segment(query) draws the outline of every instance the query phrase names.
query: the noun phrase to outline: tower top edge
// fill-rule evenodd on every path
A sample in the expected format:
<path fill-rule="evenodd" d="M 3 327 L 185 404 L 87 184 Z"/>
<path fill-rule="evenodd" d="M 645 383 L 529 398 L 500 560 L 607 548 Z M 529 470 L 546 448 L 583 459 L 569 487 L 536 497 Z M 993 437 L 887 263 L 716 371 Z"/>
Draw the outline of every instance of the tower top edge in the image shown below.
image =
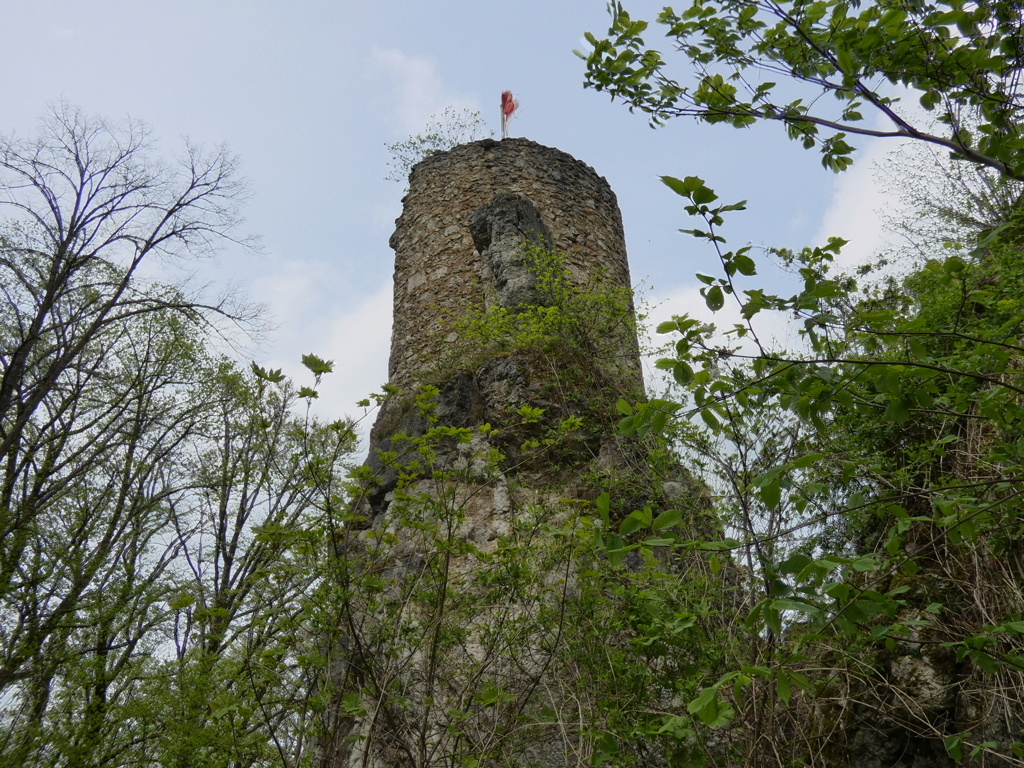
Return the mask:
<path fill-rule="evenodd" d="M 448 150 L 433 153 L 413 165 L 410 175 L 410 180 L 415 175 L 442 169 L 458 163 L 476 158 L 490 158 L 498 164 L 516 159 L 534 158 L 564 163 L 570 163 L 581 170 L 585 170 L 609 187 L 608 181 L 591 166 L 561 149 L 544 145 L 526 138 L 507 138 L 499 140 L 487 138 L 458 145 Z"/>

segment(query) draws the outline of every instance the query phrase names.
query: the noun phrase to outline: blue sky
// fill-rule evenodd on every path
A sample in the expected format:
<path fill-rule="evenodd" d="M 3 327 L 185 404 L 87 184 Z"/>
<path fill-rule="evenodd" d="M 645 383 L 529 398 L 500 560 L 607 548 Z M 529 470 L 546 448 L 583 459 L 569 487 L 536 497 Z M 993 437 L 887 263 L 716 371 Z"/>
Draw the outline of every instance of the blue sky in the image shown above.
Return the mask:
<path fill-rule="evenodd" d="M 392 253 L 386 244 L 401 206 L 402 184 L 386 180 L 388 155 L 385 145 L 419 132 L 448 106 L 479 110 L 497 135 L 500 92 L 511 88 L 521 102 L 509 133 L 565 150 L 607 177 L 622 207 L 633 279 L 658 306 L 657 315 L 702 311 L 693 273 L 716 269 L 714 252 L 677 230 L 693 225 L 658 176 L 700 175 L 727 203 L 746 198 L 749 211 L 734 215 L 724 232 L 731 248 L 747 244 L 795 247 L 822 243 L 827 233 L 852 239 L 849 260 L 865 259 L 879 244 L 877 208 L 884 202 L 873 184 L 870 157 L 883 160 L 888 146 L 867 145 L 855 170 L 837 178 L 774 125 L 741 131 L 680 120 L 656 131 L 604 95 L 582 88 L 584 64 L 572 54 L 585 31 L 603 34 L 609 21 L 603 0 L 527 0 L 499 3 L 461 0 L 352 2 L 348 0 L 179 0 L 169 3 L 117 0 L 0 0 L 6 35 L 0 51 L 0 132 L 30 135 L 49 104 L 62 98 L 90 113 L 116 120 L 128 115 L 148 123 L 165 153 L 174 154 L 185 135 L 201 143 L 225 143 L 238 154 L 253 195 L 246 209 L 247 230 L 262 236 L 262 255 L 227 248 L 215 264 L 201 264 L 200 280 L 240 284 L 252 299 L 266 304 L 276 330 L 262 348 L 248 353 L 259 361 L 303 378 L 299 358 L 306 351 L 337 361 L 337 372 L 325 380 L 318 411 L 331 417 L 357 412 L 354 403 L 384 383 L 389 343 Z M 660 3 L 626 2 L 634 17 L 654 18 Z M 768 271 L 752 284 L 779 279 Z"/>

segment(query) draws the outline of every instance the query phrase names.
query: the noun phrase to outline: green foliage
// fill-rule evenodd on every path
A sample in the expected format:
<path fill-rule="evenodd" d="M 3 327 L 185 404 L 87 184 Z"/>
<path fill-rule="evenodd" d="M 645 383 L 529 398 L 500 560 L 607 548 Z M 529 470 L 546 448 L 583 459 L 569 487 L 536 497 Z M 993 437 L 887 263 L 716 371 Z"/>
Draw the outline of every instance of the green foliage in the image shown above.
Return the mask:
<path fill-rule="evenodd" d="M 699 759 L 707 753 L 690 717 L 666 713 L 662 703 L 697 694 L 694 669 L 708 675 L 719 669 L 720 654 L 711 654 L 722 593 L 700 576 L 704 555 L 694 556 L 685 581 L 659 557 L 670 546 L 678 546 L 683 558 L 690 520 L 681 511 L 644 508 L 619 516 L 607 492 L 591 503 L 576 499 L 537 503 L 551 494 L 542 487 L 519 487 L 495 441 L 506 431 L 532 426 L 545 415 L 539 407 L 523 406 L 503 424 L 453 429 L 435 421 L 437 388 L 426 388 L 415 403 L 429 428 L 420 436 L 398 435 L 382 463 L 400 474 L 386 517 L 367 529 L 347 528 L 334 582 L 325 582 L 322 604 L 341 606 L 343 676 L 335 680 L 337 721 L 328 730 L 360 749 L 397 749 L 416 765 L 518 760 L 539 748 L 576 751 L 592 763 L 641 764 L 653 744 Z M 495 487 L 508 495 L 509 507 L 494 514 Z M 547 445 L 522 450 L 547 453 Z"/>
<path fill-rule="evenodd" d="M 498 357 L 521 356 L 541 363 L 536 368 L 552 370 L 565 367 L 565 374 L 551 383 L 556 387 L 574 387 L 578 392 L 563 392 L 562 397 L 593 397 L 594 391 L 605 388 L 631 394 L 639 383 L 630 352 L 636 349 L 636 323 L 632 292 L 628 287 L 610 285 L 601 271 L 594 271 L 586 284 L 580 284 L 571 277 L 565 254 L 538 247 L 525 247 L 522 260 L 535 279 L 536 302 L 531 305 L 474 307 L 444 326 L 444 332 L 457 334 L 456 342 L 448 344 L 451 355 L 426 375 L 439 379 L 448 378 L 455 370 L 472 370 L 474 366 Z"/>
<path fill-rule="evenodd" d="M 385 527 L 360 533 L 354 526 L 344 528 L 342 549 L 348 556 L 335 562 L 335 579 L 324 583 L 320 602 L 340 609 L 346 675 L 335 681 L 341 705 L 334 728 L 344 733 L 348 721 L 372 709 L 375 727 L 359 736 L 372 751 L 380 742 L 409 755 L 416 765 L 439 761 L 456 766 L 518 753 L 533 733 L 525 713 L 533 709 L 538 659 L 547 658 L 567 618 L 556 611 L 565 598 L 565 572 L 578 546 L 571 522 L 555 519 L 554 510 L 521 507 L 490 535 L 470 535 L 469 518 L 480 485 L 500 481 L 501 454 L 486 445 L 491 428 L 454 428 L 436 424 L 434 411 L 437 388 L 426 388 L 415 406 L 430 426 L 420 437 L 395 436 L 395 451 L 381 457 L 385 466 L 398 468 L 399 478 Z M 547 530 L 568 524 L 565 535 L 546 539 Z M 527 425 L 541 414 L 526 408 L 520 416 Z M 535 546 L 540 539 L 550 542 L 542 551 Z"/>
<path fill-rule="evenodd" d="M 425 133 L 414 135 L 404 141 L 385 144 L 391 156 L 389 162 L 389 172 L 385 178 L 389 180 L 406 182 L 413 166 L 430 155 L 449 150 L 461 144 L 493 136 L 493 131 L 485 130 L 485 123 L 481 118 L 479 112 L 466 109 L 458 111 L 449 105 L 439 117 L 435 114 L 427 124 Z"/>
<path fill-rule="evenodd" d="M 686 65 L 691 84 L 671 73 L 673 63 L 643 41 L 649 22 L 633 19 L 619 1 L 609 3 L 612 25 L 604 39 L 588 33 L 589 51 L 577 54 L 587 62 L 586 84 L 649 114 L 655 126 L 677 116 L 693 116 L 709 123 L 724 123 L 741 129 L 763 120 L 782 123 L 789 138 L 821 152 L 823 166 L 837 172 L 850 166 L 853 148 L 846 140 L 848 134 L 911 138 L 930 142 L 1008 177 L 1024 179 L 1019 122 L 1020 94 L 1015 85 L 1021 70 L 1018 48 L 1023 22 L 1019 6 L 1009 2 L 974 4 L 955 0 L 923 4 L 861 3 L 848 0 L 790 0 L 779 4 L 751 0 L 696 0 L 680 13 L 667 6 L 655 20 Z M 934 133 L 897 106 L 899 88 L 908 89 L 942 126 Z M 885 126 L 876 129 L 874 116 L 885 117 Z"/>
<path fill-rule="evenodd" d="M 739 288 L 733 283 L 735 254 L 720 252 L 724 277 L 706 279 L 708 304 L 712 287 L 737 300 L 746 323 L 733 332 L 753 343 L 728 349 L 710 343 L 712 330 L 682 315 L 658 328 L 676 339 L 657 367 L 673 373 L 675 396 L 636 404 L 619 402 L 622 433 L 668 434 L 711 485 L 725 526 L 742 534 L 732 547 L 734 564 L 750 575 L 743 597 L 743 631 L 734 642 L 734 668 L 705 686 L 687 707 L 709 728 L 729 727 L 734 709 L 792 751 L 791 728 L 816 728 L 806 702 L 810 695 L 818 708 L 834 706 L 840 690 L 869 690 L 900 712 L 899 696 L 916 695 L 913 681 L 900 682 L 900 660 L 924 652 L 931 673 L 953 685 L 955 664 L 969 671 L 973 695 L 1009 718 L 1009 732 L 960 721 L 962 730 L 952 735 L 931 715 L 904 726 L 917 738 L 944 740 L 950 755 L 1014 755 L 1013 729 L 1022 727 L 1016 702 L 1001 691 L 1019 684 L 1023 665 L 1016 625 L 1024 606 L 1013 584 L 1019 581 L 1021 468 L 1024 458 L 1020 332 L 1024 322 L 1020 299 L 1024 279 L 1017 242 L 1020 223 L 1016 219 L 986 234 L 971 256 L 929 260 L 902 280 L 892 278 L 859 291 L 854 279 L 831 276 L 831 263 L 842 242 L 797 253 L 781 253 L 804 279 L 802 290 L 788 298 Z M 754 318 L 768 311 L 784 311 L 801 324 L 804 347 L 790 351 L 766 348 L 756 337 Z M 687 210 L 717 228 L 723 223 L 713 195 L 698 178 L 665 182 L 688 201 Z M 825 745 L 808 742 L 800 747 L 808 762 L 826 761 Z M 691 232 L 719 249 L 722 235 L 710 228 Z M 880 722 L 859 727 L 892 727 Z"/>
<path fill-rule="evenodd" d="M 535 279 L 536 304 L 471 310 L 453 324 L 457 338 L 446 345 L 452 355 L 423 377 L 432 382 L 385 404 L 396 412 L 378 428 L 385 434 L 404 426 L 377 457 L 379 469 L 358 472 L 361 494 L 340 539 L 336 578 L 326 582 L 322 605 L 342 606 L 333 710 L 326 732 L 339 749 L 398 750 L 413 765 L 517 762 L 537 750 L 572 751 L 590 763 L 641 764 L 653 748 L 699 759 L 710 754 L 695 727 L 700 717 L 665 712 L 668 701 L 694 698 L 704 677 L 722 672 L 715 615 L 724 612 L 722 590 L 710 576 L 722 559 L 694 537 L 700 494 L 676 491 L 674 508 L 663 503 L 666 492 L 653 485 L 671 462 L 636 439 L 617 441 L 608 413 L 615 401 L 638 394 L 632 300 L 628 290 L 608 287 L 600 274 L 587 286 L 572 280 L 563 254 L 529 248 L 523 255 Z M 453 382 L 474 381 L 495 366 L 510 372 L 500 384 L 514 388 L 459 417 L 459 427 L 443 423 Z M 607 445 L 620 454 L 603 463 Z M 673 463 L 673 481 L 687 478 Z M 594 485 L 607 490 L 588 502 Z M 396 477 L 395 485 L 377 486 L 385 477 Z M 581 490 L 583 498 L 562 497 Z"/>
<path fill-rule="evenodd" d="M 672 392 L 644 403 L 619 402 L 620 430 L 625 435 L 667 435 L 710 485 L 721 521 L 739 540 L 704 544 L 732 550 L 731 562 L 708 561 L 716 574 L 737 567 L 747 581 L 737 600 L 743 630 L 731 632 L 731 655 L 719 677 L 705 682 L 686 708 L 707 727 L 728 730 L 754 763 L 837 764 L 849 759 L 849 746 L 834 728 L 903 733 L 926 751 L 960 760 L 1019 759 L 1021 722 L 1017 697 L 1023 668 L 1015 626 L 1024 609 L 1019 592 L 1020 568 L 1021 354 L 1019 182 L 1024 176 L 1019 153 L 1020 8 L 1011 3 L 864 4 L 844 1 L 774 3 L 697 1 L 680 14 L 667 7 L 656 19 L 692 72 L 692 85 L 670 74 L 672 63 L 643 42 L 649 26 L 611 2 L 613 24 L 606 39 L 588 35 L 587 84 L 649 114 L 654 125 L 682 115 L 741 128 L 764 120 L 782 123 L 789 137 L 821 152 L 824 166 L 840 172 L 852 161 L 846 134 L 911 138 L 941 147 L 984 168 L 979 174 L 954 161 L 947 174 L 958 182 L 956 198 L 914 200 L 933 248 L 910 274 L 858 288 L 856 279 L 831 273 L 842 243 L 773 254 L 800 277 L 803 286 L 791 296 L 773 295 L 739 281 L 757 272 L 748 250 L 725 251 L 724 216 L 745 204 L 723 205 L 700 178 L 662 178 L 702 225 L 685 231 L 716 248 L 721 274 L 696 276 L 712 312 L 735 300 L 743 321 L 729 330 L 732 347 L 713 340 L 715 330 L 683 315 L 658 327 L 674 341 L 656 366 L 672 375 Z M 767 311 L 788 314 L 799 326 L 803 343 L 795 350 L 776 349 L 758 337 L 758 320 Z M 897 86 L 908 88 L 937 119 L 938 129 L 896 111 Z M 885 713 L 858 720 L 847 707 L 851 696 Z M 979 708 L 999 713 L 1000 727 L 971 717 Z M 928 693 L 928 679 L 949 694 Z"/>
<path fill-rule="evenodd" d="M 0 763 L 7 765 L 297 765 L 308 762 L 318 670 L 300 662 L 308 654 L 314 615 L 307 594 L 321 577 L 316 561 L 343 495 L 337 480 L 355 442 L 352 427 L 297 417 L 298 393 L 280 372 L 253 365 L 245 371 L 215 352 L 227 322 L 249 327 L 256 318 L 229 302 L 201 303 L 187 286 L 160 285 L 140 278 L 141 265 L 153 257 L 204 254 L 219 237 L 233 236 L 240 188 L 230 155 L 188 147 L 181 164 L 166 165 L 151 158 L 141 125 L 110 126 L 60 104 L 37 142 L 0 141 L 0 202 L 19 214 L 0 226 L 0 357 L 0 653 Z M 331 365 L 307 355 L 317 380 Z"/>

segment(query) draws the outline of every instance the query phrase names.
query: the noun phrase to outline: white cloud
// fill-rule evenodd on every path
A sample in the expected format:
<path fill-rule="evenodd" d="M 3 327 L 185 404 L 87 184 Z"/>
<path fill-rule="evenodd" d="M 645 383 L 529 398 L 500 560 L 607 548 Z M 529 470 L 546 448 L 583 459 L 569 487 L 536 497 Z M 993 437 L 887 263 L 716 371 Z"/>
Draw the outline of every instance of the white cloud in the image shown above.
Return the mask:
<path fill-rule="evenodd" d="M 381 391 L 381 386 L 387 381 L 392 321 L 393 288 L 391 280 L 387 280 L 362 302 L 350 310 L 337 312 L 329 318 L 320 339 L 322 355 L 335 361 L 334 372 L 323 379 L 316 410 L 325 417 L 337 418 L 343 415 L 360 416 L 363 410 L 356 407 L 357 402 L 366 398 L 372 393 Z M 370 424 L 365 425 L 367 432 Z"/>
<path fill-rule="evenodd" d="M 371 56 L 372 64 L 390 81 L 394 96 L 388 102 L 394 105 L 389 122 L 395 125 L 397 132 L 407 134 L 419 133 L 433 116 L 441 114 L 446 107 L 453 106 L 457 112 L 462 110 L 481 111 L 479 99 L 455 93 L 444 82 L 437 63 L 433 58 L 413 56 L 392 48 L 373 48 Z"/>
<path fill-rule="evenodd" d="M 821 221 L 816 242 L 823 244 L 829 236 L 838 236 L 849 241 L 838 260 L 839 266 L 845 270 L 873 261 L 879 255 L 894 248 L 901 239 L 888 229 L 889 223 L 907 216 L 906 207 L 900 197 L 899 187 L 923 181 L 908 174 L 906 162 L 893 162 L 896 157 L 905 153 L 919 141 L 876 137 L 865 139 L 855 155 L 853 168 L 835 177 L 831 201 Z M 920 108 L 915 92 L 894 88 L 892 97 L 899 97 L 894 107 L 911 124 L 930 131 L 934 125 L 934 117 Z M 879 113 L 873 127 L 878 130 L 892 130 L 895 125 Z"/>
<path fill-rule="evenodd" d="M 269 298 L 268 307 L 273 322 L 287 322 L 290 327 L 297 322 L 307 320 L 304 316 L 312 304 L 320 304 L 321 292 L 328 275 L 327 265 L 323 261 L 312 259 L 275 259 L 270 269 L 250 280 L 251 292 L 255 295 Z"/>
<path fill-rule="evenodd" d="M 312 411 L 322 418 L 331 419 L 361 415 L 357 402 L 378 391 L 386 380 L 392 320 L 392 281 L 388 279 L 357 303 L 340 302 L 333 287 L 339 279 L 325 263 L 312 260 L 282 260 L 274 272 L 254 281 L 252 289 L 255 294 L 268 297 L 271 319 L 280 324 L 270 354 L 259 359 L 260 365 L 274 369 L 279 368 L 299 385 L 313 386 L 313 376 L 301 364 L 301 354 L 310 353 L 334 361 L 334 372 L 323 377 Z"/>
<path fill-rule="evenodd" d="M 885 228 L 886 215 L 898 202 L 879 182 L 878 175 L 890 152 L 898 146 L 892 142 L 877 138 L 869 140 L 857 154 L 852 168 L 837 176 L 833 186 L 831 201 L 823 217 L 814 242 L 823 245 L 829 237 L 840 237 L 847 241 L 837 262 L 842 269 L 849 269 L 871 261 L 891 246 L 891 239 Z"/>

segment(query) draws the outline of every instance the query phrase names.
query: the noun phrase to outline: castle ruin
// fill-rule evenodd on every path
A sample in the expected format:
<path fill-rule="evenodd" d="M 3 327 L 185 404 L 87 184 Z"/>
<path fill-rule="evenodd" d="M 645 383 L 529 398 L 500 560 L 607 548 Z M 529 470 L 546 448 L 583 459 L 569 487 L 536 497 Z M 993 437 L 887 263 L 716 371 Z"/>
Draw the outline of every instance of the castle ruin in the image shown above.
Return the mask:
<path fill-rule="evenodd" d="M 341 578 L 376 585 L 376 595 L 348 591 L 340 638 L 331 651 L 332 698 L 320 760 L 323 768 L 491 764 L 557 766 L 577 763 L 581 735 L 563 724 L 545 724 L 573 670 L 555 660 L 555 650 L 567 629 L 549 611 L 572 590 L 575 564 L 565 545 L 552 542 L 528 588 L 508 575 L 518 565 L 513 546 L 548 547 L 539 537 L 575 516 L 596 495 L 594 479 L 630 467 L 630 450 L 614 432 L 615 401 L 642 398 L 642 380 L 622 223 L 614 193 L 597 172 L 563 152 L 522 139 L 482 140 L 428 157 L 414 167 L 402 213 L 389 243 L 395 251 L 394 320 L 388 379 L 395 389 L 383 404 L 372 432 L 365 486 L 347 530 L 344 554 L 361 565 Z"/>

